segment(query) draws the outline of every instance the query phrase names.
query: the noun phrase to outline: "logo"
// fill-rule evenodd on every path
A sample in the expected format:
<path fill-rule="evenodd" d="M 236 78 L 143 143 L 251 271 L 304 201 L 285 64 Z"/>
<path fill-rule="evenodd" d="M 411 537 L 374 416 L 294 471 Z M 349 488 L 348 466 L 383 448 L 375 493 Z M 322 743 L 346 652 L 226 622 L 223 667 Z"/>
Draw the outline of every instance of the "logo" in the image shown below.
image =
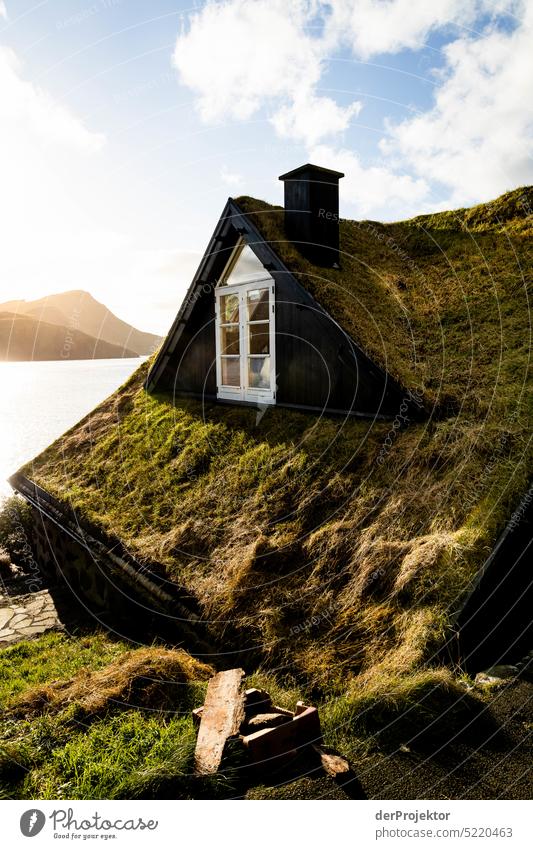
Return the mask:
<path fill-rule="evenodd" d="M 21 816 L 20 823 L 20 830 L 25 837 L 33 837 L 39 834 L 42 830 L 45 824 L 46 820 L 45 814 L 41 811 L 37 809 L 30 809 Z"/>

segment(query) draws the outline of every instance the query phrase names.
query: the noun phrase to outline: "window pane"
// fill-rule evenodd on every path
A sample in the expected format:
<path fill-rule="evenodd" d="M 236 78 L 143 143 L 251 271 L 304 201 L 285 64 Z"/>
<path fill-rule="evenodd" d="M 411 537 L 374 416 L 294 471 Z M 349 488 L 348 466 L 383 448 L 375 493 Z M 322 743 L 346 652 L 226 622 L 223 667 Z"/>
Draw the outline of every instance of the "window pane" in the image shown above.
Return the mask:
<path fill-rule="evenodd" d="M 226 386 L 240 386 L 240 357 L 221 357 L 222 384 Z"/>
<path fill-rule="evenodd" d="M 239 325 L 227 325 L 221 327 L 221 354 L 240 354 Z"/>
<path fill-rule="evenodd" d="M 270 389 L 270 357 L 260 357 L 258 358 L 249 358 L 248 379 L 249 388 Z"/>
<path fill-rule="evenodd" d="M 221 280 L 222 285 L 233 285 L 248 282 L 252 282 L 257 279 L 268 277 L 269 275 L 261 262 L 249 246 L 245 245 L 240 251 L 239 255 L 232 267 L 228 272 L 227 268 Z"/>
<path fill-rule="evenodd" d="M 250 321 L 254 321 L 269 320 L 269 292 L 268 288 L 259 289 L 248 291 L 248 317 Z"/>
<path fill-rule="evenodd" d="M 249 354 L 270 354 L 269 345 L 270 340 L 269 327 L 269 323 L 263 323 L 259 324 L 249 324 Z"/>
<path fill-rule="evenodd" d="M 230 323 L 239 321 L 239 296 L 236 294 L 232 294 L 228 295 L 220 296 L 220 319 L 222 323 Z"/>

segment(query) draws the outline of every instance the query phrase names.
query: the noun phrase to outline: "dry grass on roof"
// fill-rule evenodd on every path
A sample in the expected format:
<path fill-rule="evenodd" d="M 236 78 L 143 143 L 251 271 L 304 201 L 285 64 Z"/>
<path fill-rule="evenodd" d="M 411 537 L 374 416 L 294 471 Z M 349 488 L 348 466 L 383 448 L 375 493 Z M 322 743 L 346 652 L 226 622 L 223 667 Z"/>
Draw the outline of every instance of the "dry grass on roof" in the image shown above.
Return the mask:
<path fill-rule="evenodd" d="M 405 673 L 430 658 L 447 632 L 447 612 L 458 604 L 526 485 L 531 452 L 527 432 L 519 420 L 474 421 L 465 416 L 417 424 L 390 436 L 390 424 L 313 417 L 272 407 L 257 426 L 255 411 L 149 395 L 141 387 L 145 369 L 141 369 L 124 390 L 104 403 L 26 469 L 28 476 L 120 540 L 140 559 L 159 563 L 167 576 L 197 597 L 214 639 L 233 646 L 255 646 L 267 664 L 288 664 L 293 673 L 329 686 L 349 675 L 368 674 L 389 656 L 402 661 Z"/>

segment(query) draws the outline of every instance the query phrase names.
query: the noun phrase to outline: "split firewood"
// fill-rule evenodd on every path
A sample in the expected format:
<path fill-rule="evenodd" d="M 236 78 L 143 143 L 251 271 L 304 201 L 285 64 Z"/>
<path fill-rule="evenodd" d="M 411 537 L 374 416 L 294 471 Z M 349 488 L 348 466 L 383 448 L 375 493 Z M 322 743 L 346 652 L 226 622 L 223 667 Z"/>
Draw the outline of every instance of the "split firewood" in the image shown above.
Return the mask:
<path fill-rule="evenodd" d="M 252 714 L 270 712 L 272 705 L 272 700 L 270 696 L 266 691 L 256 688 L 250 688 L 245 691 L 245 711 L 247 715 Z"/>
<path fill-rule="evenodd" d="M 197 729 L 199 728 L 203 711 L 203 706 L 193 709 L 192 714 L 193 725 Z"/>
<path fill-rule="evenodd" d="M 281 707 L 276 705 L 272 705 L 271 710 L 271 712 L 283 715 L 290 718 L 294 718 L 295 714 L 294 712 Z"/>

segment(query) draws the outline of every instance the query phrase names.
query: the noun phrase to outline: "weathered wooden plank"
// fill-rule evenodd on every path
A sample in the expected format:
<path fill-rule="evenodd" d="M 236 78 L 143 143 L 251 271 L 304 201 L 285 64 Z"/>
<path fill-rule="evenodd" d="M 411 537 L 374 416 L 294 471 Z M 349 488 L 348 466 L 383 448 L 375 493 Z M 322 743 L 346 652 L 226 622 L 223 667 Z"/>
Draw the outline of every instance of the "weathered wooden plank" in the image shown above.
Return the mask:
<path fill-rule="evenodd" d="M 243 669 L 233 669 L 219 673 L 210 679 L 202 712 L 195 753 L 195 767 L 197 772 L 203 774 L 213 774 L 218 771 L 222 758 L 225 744 L 228 738 L 237 733 L 244 718 L 244 695 L 241 690 L 244 674 Z"/>
<path fill-rule="evenodd" d="M 276 705 L 272 705 L 270 711 L 275 713 L 282 714 L 290 718 L 294 718 L 295 714 L 294 712 L 281 707 Z"/>

